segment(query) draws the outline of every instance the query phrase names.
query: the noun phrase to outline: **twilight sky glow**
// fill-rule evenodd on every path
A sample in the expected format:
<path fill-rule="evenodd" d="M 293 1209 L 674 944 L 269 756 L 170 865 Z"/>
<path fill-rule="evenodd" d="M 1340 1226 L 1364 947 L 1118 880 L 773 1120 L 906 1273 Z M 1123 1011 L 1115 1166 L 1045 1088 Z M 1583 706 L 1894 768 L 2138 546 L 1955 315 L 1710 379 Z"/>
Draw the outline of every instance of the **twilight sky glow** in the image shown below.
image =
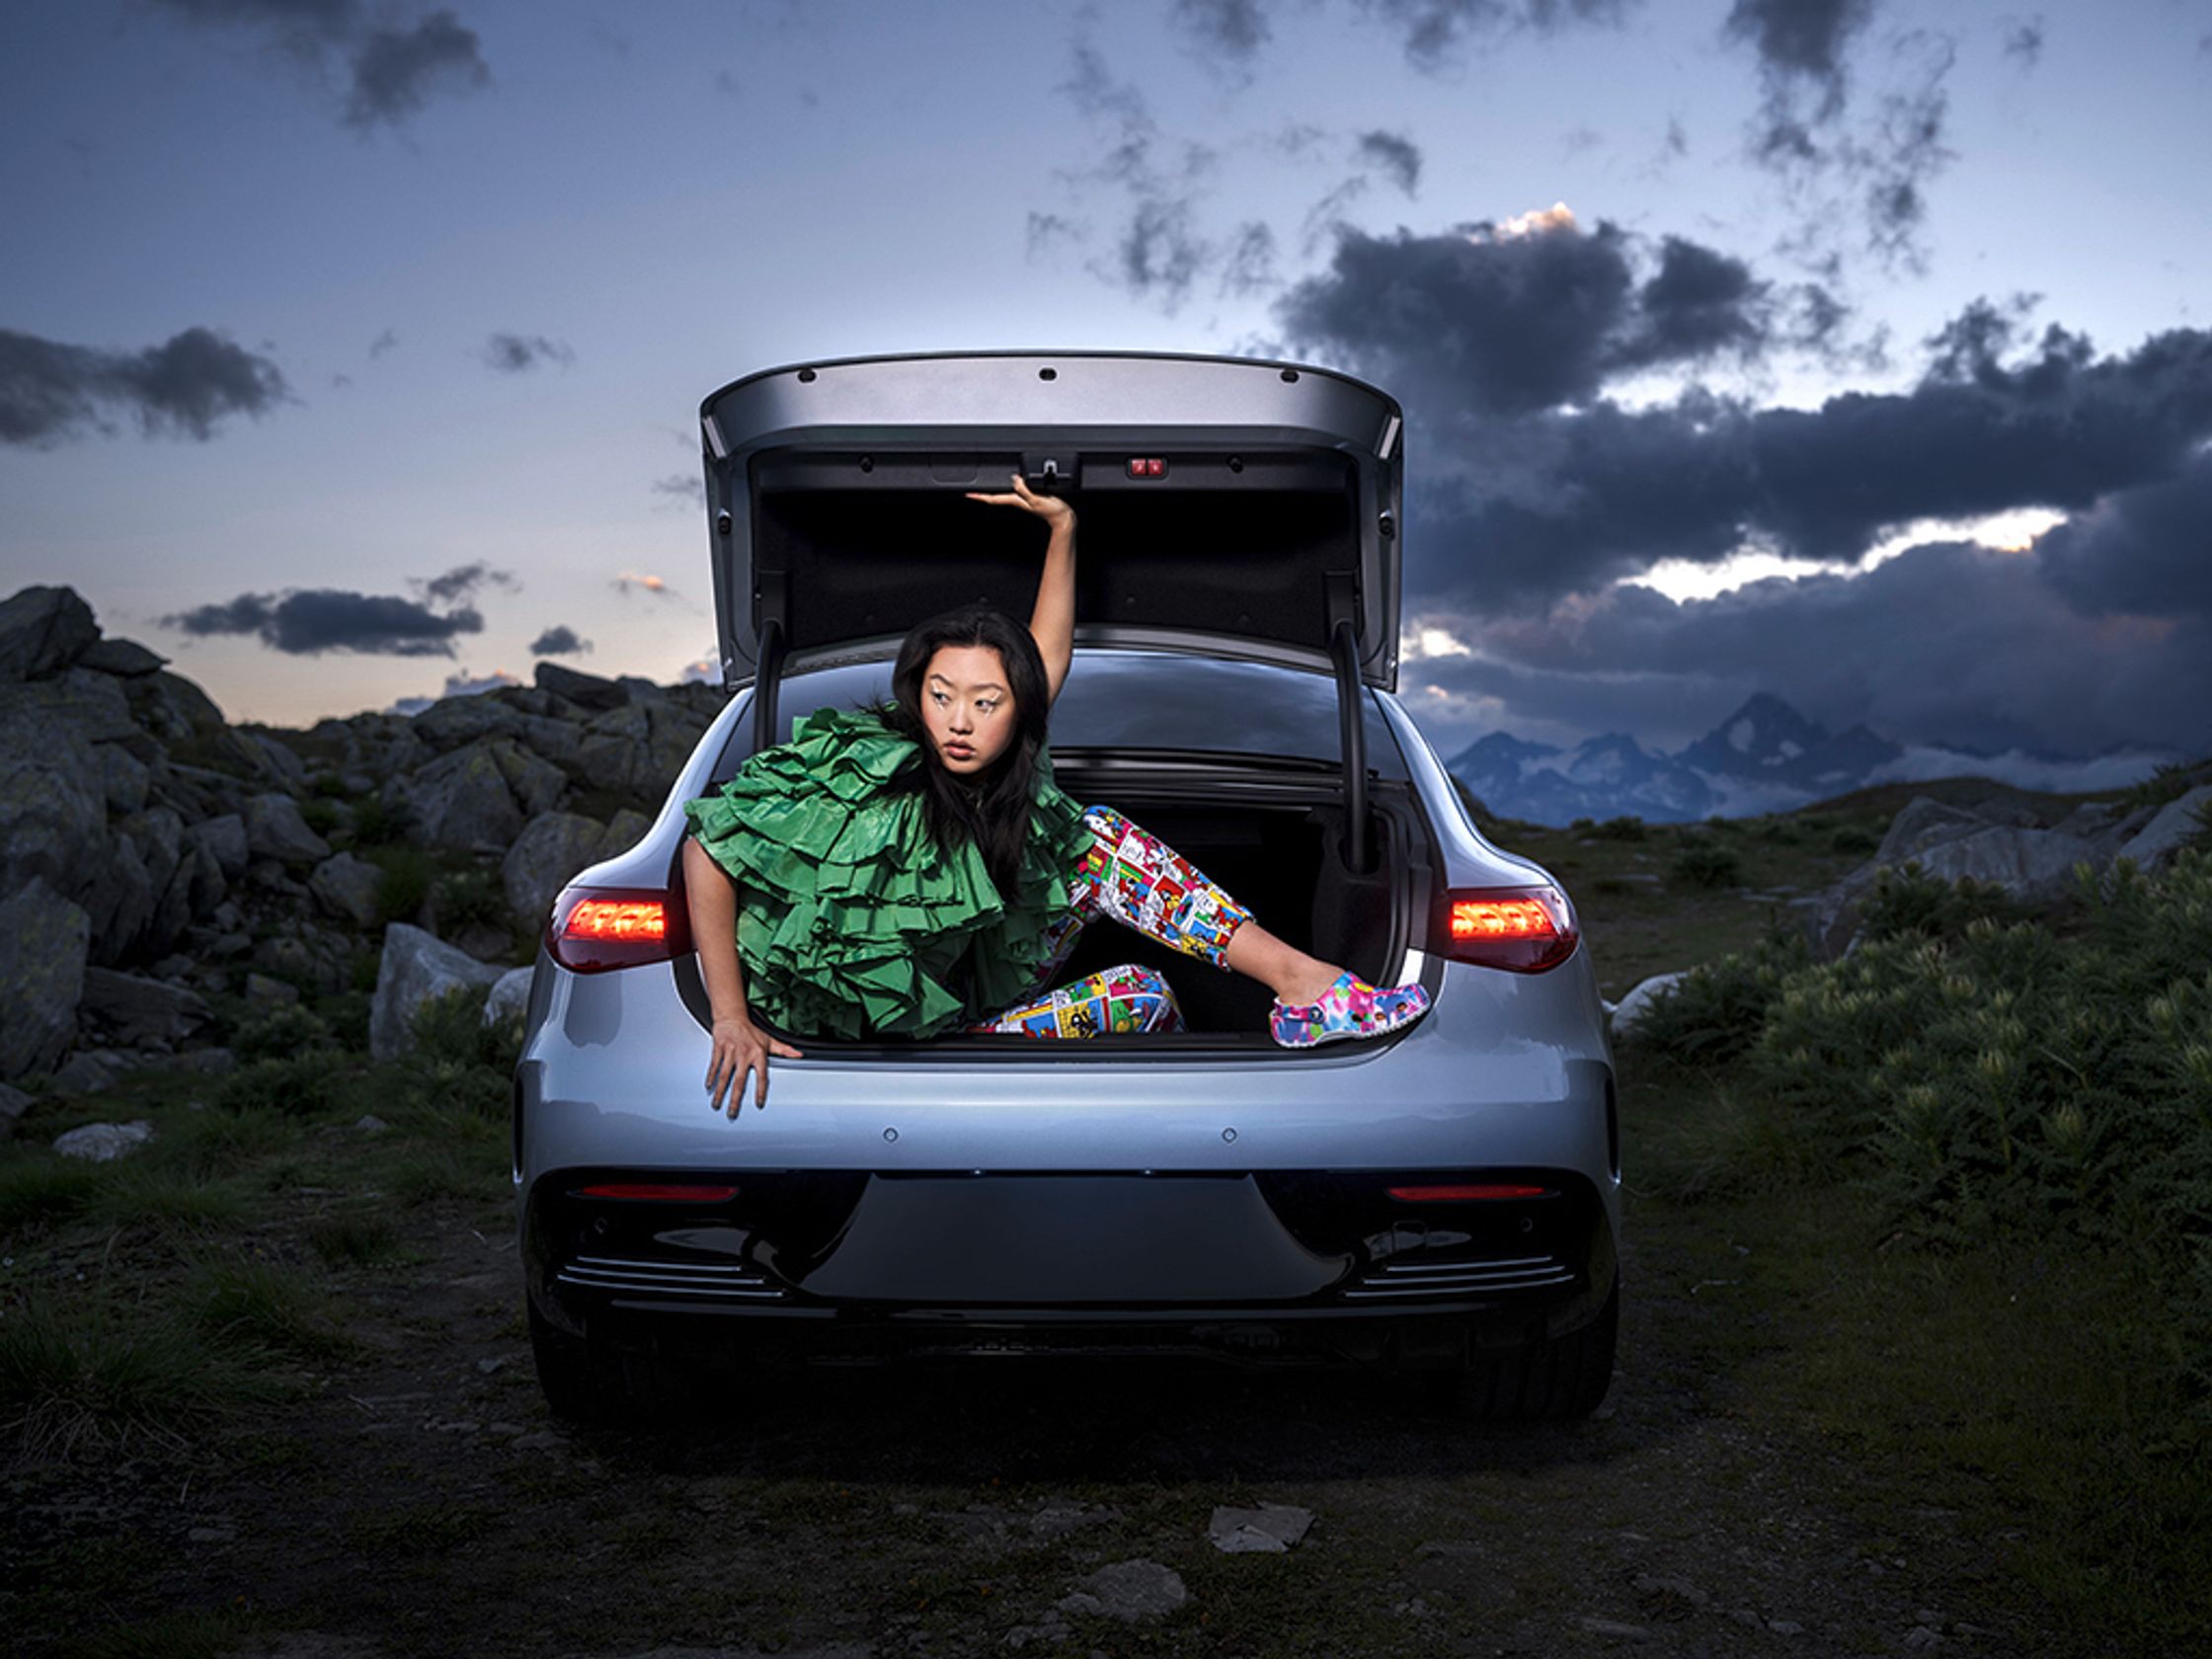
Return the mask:
<path fill-rule="evenodd" d="M 2212 6 L 2193 0 L 2001 7 L 1914 0 L 1150 0 L 1127 5 L 666 1 L 623 9 L 496 0 L 92 0 L 0 14 L 0 589 L 66 581 L 118 632 L 168 653 L 235 718 L 296 724 L 530 671 L 536 659 L 672 679 L 713 646 L 693 414 L 703 393 L 744 371 L 813 357 L 970 347 L 1261 352 L 1362 372 L 1408 404 L 1406 702 L 1448 754 L 1494 728 L 1557 743 L 1612 729 L 1674 748 L 1766 689 L 1836 729 L 1861 719 L 1897 740 L 2080 760 L 2125 747 L 2195 755 L 2212 744 L 2212 323 L 2199 313 L 2212 259 Z"/>

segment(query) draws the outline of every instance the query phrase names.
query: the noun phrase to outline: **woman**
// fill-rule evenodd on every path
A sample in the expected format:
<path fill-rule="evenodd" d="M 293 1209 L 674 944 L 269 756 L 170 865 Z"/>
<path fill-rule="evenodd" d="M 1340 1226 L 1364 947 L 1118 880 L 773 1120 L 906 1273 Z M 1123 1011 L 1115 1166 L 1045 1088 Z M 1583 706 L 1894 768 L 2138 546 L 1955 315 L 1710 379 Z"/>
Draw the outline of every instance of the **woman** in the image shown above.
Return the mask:
<path fill-rule="evenodd" d="M 749 1079 L 764 1107 L 769 1056 L 804 1057 L 754 1024 L 752 1007 L 781 1029 L 835 1037 L 929 1036 L 953 1029 L 1058 1037 L 1183 1028 L 1171 990 L 1157 972 L 1128 964 L 1047 990 L 1085 923 L 1105 913 L 1184 953 L 1264 982 L 1277 993 L 1270 1031 L 1285 1047 L 1379 1035 L 1418 1019 L 1429 1003 L 1420 986 L 1380 989 L 1280 940 L 1177 854 L 1107 807 L 1078 808 L 1053 781 L 1046 718 L 1072 661 L 1075 516 L 1067 503 L 1032 492 L 1017 475 L 1010 494 L 970 493 L 972 500 L 1020 509 L 1046 520 L 1052 533 L 1029 628 L 991 607 L 974 604 L 921 623 L 905 638 L 893 672 L 893 703 L 866 712 L 817 711 L 788 743 L 758 753 L 718 793 L 684 804 L 692 830 L 681 851 L 689 913 L 712 1011 L 711 1107 L 737 1116 Z"/>

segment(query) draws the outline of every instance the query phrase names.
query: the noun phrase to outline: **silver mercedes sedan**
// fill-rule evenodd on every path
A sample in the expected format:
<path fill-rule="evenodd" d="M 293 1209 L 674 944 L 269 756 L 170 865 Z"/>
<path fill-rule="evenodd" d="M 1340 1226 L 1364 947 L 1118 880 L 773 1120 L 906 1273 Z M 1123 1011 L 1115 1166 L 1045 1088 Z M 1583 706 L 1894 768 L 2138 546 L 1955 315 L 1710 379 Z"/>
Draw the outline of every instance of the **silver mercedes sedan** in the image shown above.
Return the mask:
<path fill-rule="evenodd" d="M 513 1159 L 533 1353 L 552 1408 L 579 1420 L 617 1418 L 715 1367 L 923 1355 L 1168 1352 L 1247 1364 L 1317 1360 L 1420 1373 L 1462 1412 L 1502 1419 L 1586 1414 L 1610 1385 L 1619 1313 L 1620 1178 L 1614 1073 L 1596 982 L 1568 896 L 1544 870 L 1484 840 L 1450 777 L 1396 698 L 1402 413 L 1385 393 L 1326 369 L 1238 359 L 1027 352 L 829 361 L 762 371 L 713 393 L 701 408 L 710 547 L 728 701 L 636 846 L 580 874 L 547 916 L 514 1089 Z M 900 635 L 922 616 L 979 597 L 1025 615 L 1036 582 L 1035 525 L 965 498 L 1013 470 L 1080 505 L 1076 657 L 1051 722 L 1057 780 L 1078 803 L 1111 805 L 1175 847 L 1284 938 L 1381 985 L 1423 984 L 1432 1012 L 1384 1039 L 1290 1051 L 1267 1035 L 1268 991 L 1104 921 L 1086 930 L 1066 978 L 1126 960 L 1163 973 L 1188 1029 L 1051 1042 L 991 1034 L 841 1043 L 786 1032 L 805 1058 L 776 1060 L 766 1108 L 727 1118 L 706 1097 L 710 1018 L 679 888 L 683 809 L 814 711 L 883 698 Z"/>

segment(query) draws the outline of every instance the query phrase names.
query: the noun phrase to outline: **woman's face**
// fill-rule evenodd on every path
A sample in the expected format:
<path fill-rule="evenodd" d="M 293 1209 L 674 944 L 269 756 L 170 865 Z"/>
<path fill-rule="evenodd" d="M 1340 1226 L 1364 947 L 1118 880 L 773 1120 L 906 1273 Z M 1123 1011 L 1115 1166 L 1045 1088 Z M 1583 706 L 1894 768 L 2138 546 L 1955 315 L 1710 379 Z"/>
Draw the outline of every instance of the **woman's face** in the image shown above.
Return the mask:
<path fill-rule="evenodd" d="M 941 763 L 954 774 L 971 775 L 984 771 L 1005 751 L 1016 736 L 1015 709 L 998 651 L 988 646 L 948 646 L 937 649 L 924 671 L 920 687 L 921 711 L 929 740 Z"/>

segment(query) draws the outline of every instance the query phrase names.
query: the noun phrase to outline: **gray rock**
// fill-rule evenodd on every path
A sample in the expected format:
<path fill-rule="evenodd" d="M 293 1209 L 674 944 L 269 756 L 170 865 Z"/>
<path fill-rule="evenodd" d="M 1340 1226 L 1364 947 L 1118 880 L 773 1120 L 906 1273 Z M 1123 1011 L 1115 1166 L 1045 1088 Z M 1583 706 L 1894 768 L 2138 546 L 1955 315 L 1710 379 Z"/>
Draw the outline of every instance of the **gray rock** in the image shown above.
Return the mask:
<path fill-rule="evenodd" d="M 62 739 L 52 746 L 52 759 L 0 758 L 0 892 L 13 893 L 35 878 L 63 898 L 75 899 L 90 893 L 105 876 L 109 855 L 106 794 L 98 766 L 87 745 Z"/>
<path fill-rule="evenodd" d="M 139 1120 L 123 1124 L 102 1123 L 84 1125 L 59 1135 L 52 1144 L 53 1149 L 63 1156 L 102 1162 L 114 1160 L 151 1140 L 154 1132 L 150 1121 Z"/>
<path fill-rule="evenodd" d="M 571 720 L 526 714 L 522 720 L 519 741 L 532 752 L 563 767 L 573 765 L 582 738 L 581 728 Z"/>
<path fill-rule="evenodd" d="M 708 726 L 708 719 L 682 704 L 663 703 L 652 706 L 630 706 L 597 716 L 586 726 L 574 764 L 587 783 L 636 798 L 649 799 L 664 795 Z"/>
<path fill-rule="evenodd" d="M 81 669 L 70 669 L 52 678 L 11 687 L 8 698 L 8 717 L 11 724 L 25 721 L 67 729 L 87 743 L 136 742 L 151 755 L 155 751 L 135 723 L 123 688 L 114 677 Z"/>
<path fill-rule="evenodd" d="M 1251 1508 L 1218 1506 L 1213 1510 L 1207 1535 L 1216 1548 L 1224 1552 L 1284 1552 L 1301 1540 L 1312 1523 L 1312 1513 L 1303 1507 L 1265 1503 Z"/>
<path fill-rule="evenodd" d="M 1870 863 L 1874 865 L 1899 865 L 1930 847 L 1958 838 L 1989 827 L 1994 820 L 1977 813 L 1940 803 L 1929 797 L 1914 797 L 1895 816 Z"/>
<path fill-rule="evenodd" d="M 208 1004 L 189 988 L 152 978 L 92 966 L 85 971 L 80 1012 L 98 1021 L 117 1041 L 131 1047 L 157 1042 L 173 1045 L 187 1041 L 210 1021 Z"/>
<path fill-rule="evenodd" d="M 494 982 L 487 996 L 483 1012 L 484 1023 L 490 1024 L 506 1018 L 520 1019 L 526 1010 L 535 967 L 518 967 L 506 972 Z"/>
<path fill-rule="evenodd" d="M 206 847 L 223 877 L 231 882 L 245 876 L 250 857 L 248 833 L 244 818 L 237 814 L 226 813 L 192 825 L 188 833 Z"/>
<path fill-rule="evenodd" d="M 489 693 L 443 697 L 413 718 L 414 734 L 434 750 L 441 753 L 484 740 L 497 737 L 515 738 L 521 735 L 523 715 Z"/>
<path fill-rule="evenodd" d="M 2208 821 L 2212 821 L 2212 784 L 2194 788 L 2161 808 L 2140 830 L 2119 847 L 2113 856 L 2131 858 L 2142 870 L 2157 870 L 2172 862 L 2179 849 L 2205 832 Z"/>
<path fill-rule="evenodd" d="M 250 856 L 274 858 L 285 863 L 313 863 L 330 857 L 331 846 L 305 824 L 296 801 L 288 794 L 271 792 L 252 796 L 245 804 L 245 827 Z"/>
<path fill-rule="evenodd" d="M 0 603 L 0 682 L 19 682 L 60 672 L 99 639 L 99 628 L 90 606 L 72 590 L 65 587 L 33 586 L 21 590 Z"/>
<path fill-rule="evenodd" d="M 515 743 L 500 742 L 489 746 L 515 802 L 526 818 L 552 810 L 557 804 L 567 785 L 567 775 L 558 767 Z"/>
<path fill-rule="evenodd" d="M 343 988 L 350 978 L 351 960 L 343 940 L 315 929 L 305 929 L 302 934 L 262 940 L 253 947 L 251 961 L 271 976 L 314 987 L 323 991 Z"/>
<path fill-rule="evenodd" d="M 236 734 L 257 757 L 261 772 L 284 790 L 298 790 L 305 785 L 307 773 L 305 762 L 286 745 L 269 733 L 261 730 L 246 730 Z"/>
<path fill-rule="evenodd" d="M 90 919 L 83 909 L 34 878 L 0 903 L 0 1080 L 50 1069 L 65 1050 L 75 1030 L 77 1005 L 82 994 L 91 930 Z"/>
<path fill-rule="evenodd" d="M 404 923 L 394 923 L 387 927 L 370 1016 L 370 1051 L 375 1060 L 398 1059 L 414 1047 L 413 1020 L 425 1002 L 457 989 L 486 989 L 501 977 L 501 971 L 480 962 L 423 930 Z"/>
<path fill-rule="evenodd" d="M 502 862 L 502 882 L 509 907 L 517 917 L 542 923 L 561 888 L 580 871 L 605 856 L 608 830 L 587 816 L 555 811 L 532 819 L 515 837 Z"/>
<path fill-rule="evenodd" d="M 386 1132 L 390 1127 L 388 1123 L 372 1114 L 362 1114 L 352 1127 L 357 1132 L 372 1135 Z"/>
<path fill-rule="evenodd" d="M 600 858 L 610 858 L 628 850 L 643 838 L 653 824 L 652 816 L 629 808 L 623 808 L 617 812 L 606 828 Z"/>
<path fill-rule="evenodd" d="M 1148 1559 L 1133 1559 L 1104 1566 L 1080 1581 L 1078 1589 L 1055 1604 L 1057 1611 L 1073 1614 L 1101 1615 L 1130 1622 L 1161 1619 L 1181 1608 L 1190 1599 L 1182 1578 L 1170 1568 Z"/>
<path fill-rule="evenodd" d="M 165 671 L 127 680 L 125 684 L 129 705 L 138 723 L 166 745 L 186 744 L 197 738 L 210 743 L 232 735 L 219 707 L 195 682 Z M 245 758 L 242 748 L 233 744 L 227 751 Z"/>
<path fill-rule="evenodd" d="M 462 850 L 508 846 L 523 828 L 525 816 L 517 805 L 496 750 L 505 739 L 450 752 L 388 786 L 387 800 L 411 814 L 417 838 L 432 845 Z"/>
<path fill-rule="evenodd" d="M 146 808 L 152 781 L 152 770 L 120 744 L 105 743 L 95 746 L 94 752 L 101 770 L 101 783 L 108 811 L 118 816 L 136 813 Z"/>
<path fill-rule="evenodd" d="M 2094 848 L 2086 841 L 2049 830 L 1991 826 L 1929 845 L 1914 856 L 1924 873 L 1950 883 L 1965 879 L 1996 885 L 2020 898 L 2037 901 L 2058 898 L 2074 888 L 2076 864 L 2094 861 Z"/>
<path fill-rule="evenodd" d="M 97 640 L 77 658 L 77 667 L 120 677 L 137 677 L 157 672 L 170 661 L 137 642 L 119 638 Z"/>
<path fill-rule="evenodd" d="M 1613 1035 L 1618 1039 L 1630 1035 L 1649 1013 L 1659 1000 L 1671 994 L 1688 976 L 1687 971 L 1651 976 L 1628 991 L 1614 1008 L 1611 1025 Z"/>
<path fill-rule="evenodd" d="M 614 680 L 573 670 L 551 662 L 538 662 L 534 671 L 535 685 L 587 710 L 603 712 L 625 706 L 629 700 L 627 691 Z"/>
<path fill-rule="evenodd" d="M 343 851 L 319 864 L 308 878 L 308 890 L 329 914 L 362 928 L 372 927 L 379 918 L 379 893 L 383 873 L 376 866 Z"/>
<path fill-rule="evenodd" d="M 51 1081 L 55 1092 L 74 1095 L 88 1095 L 106 1092 L 114 1086 L 124 1067 L 113 1054 L 88 1052 L 75 1055 L 54 1072 Z"/>
<path fill-rule="evenodd" d="M 248 972 L 244 991 L 247 1001 L 266 1006 L 295 1004 L 301 1000 L 302 994 L 296 985 L 269 977 L 257 972 Z"/>
<path fill-rule="evenodd" d="M 0 1084 L 0 1139 L 4 1139 L 13 1133 L 17 1122 L 32 1103 L 33 1096 L 8 1084 Z"/>

